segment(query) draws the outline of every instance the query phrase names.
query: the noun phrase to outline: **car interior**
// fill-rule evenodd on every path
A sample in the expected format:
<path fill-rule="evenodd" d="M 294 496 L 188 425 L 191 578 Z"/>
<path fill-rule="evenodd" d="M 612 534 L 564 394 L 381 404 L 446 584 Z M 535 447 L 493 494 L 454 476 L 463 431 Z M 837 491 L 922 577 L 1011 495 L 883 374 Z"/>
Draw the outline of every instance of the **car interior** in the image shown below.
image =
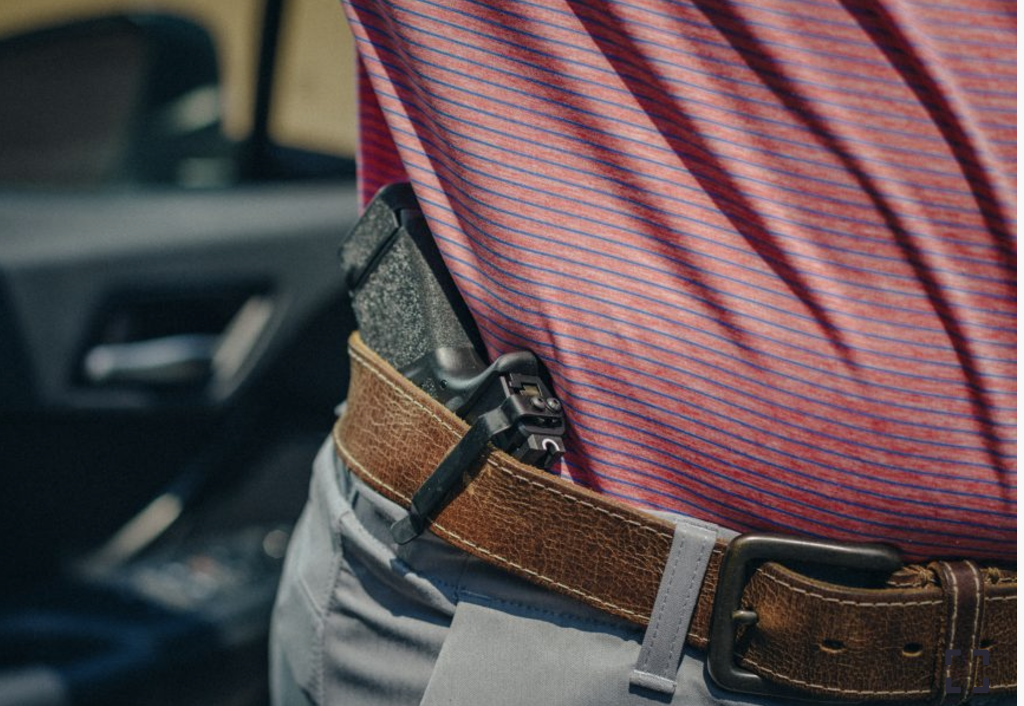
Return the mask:
<path fill-rule="evenodd" d="M 266 704 L 268 621 L 290 531 L 306 499 L 310 464 L 347 389 L 345 341 L 354 324 L 335 252 L 356 219 L 352 50 L 340 8 L 329 0 L 164 0 L 45 0 L 0 6 L 0 273 L 0 704 Z"/>

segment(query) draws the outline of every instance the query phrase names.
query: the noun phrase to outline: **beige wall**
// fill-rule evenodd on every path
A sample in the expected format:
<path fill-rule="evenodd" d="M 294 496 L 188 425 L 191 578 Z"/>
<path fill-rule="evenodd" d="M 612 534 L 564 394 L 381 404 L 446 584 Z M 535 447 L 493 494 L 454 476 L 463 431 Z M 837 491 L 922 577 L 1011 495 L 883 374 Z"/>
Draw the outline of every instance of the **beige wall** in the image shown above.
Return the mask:
<path fill-rule="evenodd" d="M 339 154 L 354 154 L 356 137 L 353 46 L 341 8 L 337 0 L 287 0 L 276 80 L 276 93 L 270 128 L 273 137 L 284 144 Z M 226 133 L 237 140 L 247 135 L 250 129 L 261 14 L 263 1 L 257 0 L 10 0 L 0 3 L 0 36 L 6 36 L 61 22 L 117 12 L 163 12 L 189 18 L 208 28 L 217 45 L 221 67 L 223 112 Z"/>

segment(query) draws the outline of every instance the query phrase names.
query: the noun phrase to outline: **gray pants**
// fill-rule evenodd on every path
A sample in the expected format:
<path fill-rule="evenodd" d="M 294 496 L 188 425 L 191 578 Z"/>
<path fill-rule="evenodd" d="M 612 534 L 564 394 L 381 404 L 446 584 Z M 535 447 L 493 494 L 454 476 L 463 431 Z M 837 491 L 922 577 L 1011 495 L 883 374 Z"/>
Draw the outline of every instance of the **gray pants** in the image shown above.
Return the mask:
<path fill-rule="evenodd" d="M 274 704 L 342 704 L 346 706 L 556 704 L 709 704 L 762 703 L 766 701 L 725 694 L 707 680 L 699 653 L 686 653 L 674 700 L 629 685 L 629 677 L 638 657 L 643 632 L 635 626 L 520 580 L 458 551 L 428 533 L 406 546 L 395 546 L 387 527 L 404 512 L 344 470 L 330 443 L 324 445 L 315 463 L 310 499 L 293 536 L 274 615 L 271 654 Z"/>
<path fill-rule="evenodd" d="M 387 529 L 404 511 L 348 474 L 327 442 L 315 463 L 309 503 L 296 527 L 274 613 L 271 650 L 272 694 L 275 705 L 312 704 L 355 706 L 425 705 L 430 706 L 576 705 L 585 706 L 669 703 L 680 705 L 776 704 L 781 702 L 722 692 L 707 678 L 701 653 L 685 652 L 674 698 L 630 685 L 630 675 L 638 659 L 643 633 L 639 628 L 564 597 L 528 584 L 445 544 L 430 533 L 405 546 L 395 546 Z"/>

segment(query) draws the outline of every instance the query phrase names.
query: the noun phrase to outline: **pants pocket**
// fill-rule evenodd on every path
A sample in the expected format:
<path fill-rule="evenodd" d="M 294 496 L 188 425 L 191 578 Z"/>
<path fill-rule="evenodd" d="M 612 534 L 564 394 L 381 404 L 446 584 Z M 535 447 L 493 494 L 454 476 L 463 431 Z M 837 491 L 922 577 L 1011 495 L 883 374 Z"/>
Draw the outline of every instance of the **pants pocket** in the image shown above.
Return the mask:
<path fill-rule="evenodd" d="M 558 704 L 562 706 L 618 706 L 629 702 L 628 679 L 639 648 L 628 628 L 594 621 L 581 620 L 578 615 L 536 608 L 527 603 L 462 593 L 453 621 L 421 706 L 468 706 L 482 704 L 493 706 L 518 706 L 522 704 Z"/>
<path fill-rule="evenodd" d="M 342 558 L 333 581 L 323 620 L 321 696 L 322 703 L 350 706 L 414 706 L 420 701 L 450 623 L 457 578 L 464 558 L 435 538 L 425 537 L 401 548 L 392 541 L 389 528 L 405 512 L 343 471 L 340 477 L 342 492 L 350 499 L 352 511 L 343 515 L 338 526 Z"/>
<path fill-rule="evenodd" d="M 275 604 L 271 627 L 271 690 L 275 706 L 289 706 L 295 703 L 320 702 L 323 665 L 322 643 L 324 618 L 330 602 L 332 588 L 343 561 L 342 544 L 338 530 L 343 517 L 352 511 L 338 489 L 334 477 L 336 473 L 333 446 L 328 443 L 322 447 L 315 461 L 309 499 L 293 531 Z M 300 700 L 298 694 L 305 694 L 306 702 Z"/>
<path fill-rule="evenodd" d="M 709 682 L 701 655 L 689 650 L 683 661 L 676 692 L 672 697 L 630 685 L 629 679 L 639 654 L 642 631 L 631 626 L 594 617 L 593 611 L 571 604 L 569 599 L 542 595 L 533 587 L 519 588 L 512 578 L 498 597 L 462 591 L 451 626 L 420 706 L 520 706 L 524 704 L 556 704 L 560 706 L 736 706 L 782 706 L 782 702 L 721 692 Z"/>

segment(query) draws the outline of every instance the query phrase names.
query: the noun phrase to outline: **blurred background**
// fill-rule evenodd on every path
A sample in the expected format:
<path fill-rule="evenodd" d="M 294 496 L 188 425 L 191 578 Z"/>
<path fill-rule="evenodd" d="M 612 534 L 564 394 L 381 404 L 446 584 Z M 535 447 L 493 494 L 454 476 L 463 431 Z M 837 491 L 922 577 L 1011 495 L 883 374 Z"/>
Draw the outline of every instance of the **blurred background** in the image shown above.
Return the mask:
<path fill-rule="evenodd" d="M 311 459 L 329 429 L 348 380 L 344 341 L 353 324 L 335 254 L 340 239 L 356 219 L 354 53 L 341 9 L 334 0 L 37 0 L 0 6 L 0 704 L 266 704 L 266 645 L 269 614 L 290 530 L 305 501 Z"/>

